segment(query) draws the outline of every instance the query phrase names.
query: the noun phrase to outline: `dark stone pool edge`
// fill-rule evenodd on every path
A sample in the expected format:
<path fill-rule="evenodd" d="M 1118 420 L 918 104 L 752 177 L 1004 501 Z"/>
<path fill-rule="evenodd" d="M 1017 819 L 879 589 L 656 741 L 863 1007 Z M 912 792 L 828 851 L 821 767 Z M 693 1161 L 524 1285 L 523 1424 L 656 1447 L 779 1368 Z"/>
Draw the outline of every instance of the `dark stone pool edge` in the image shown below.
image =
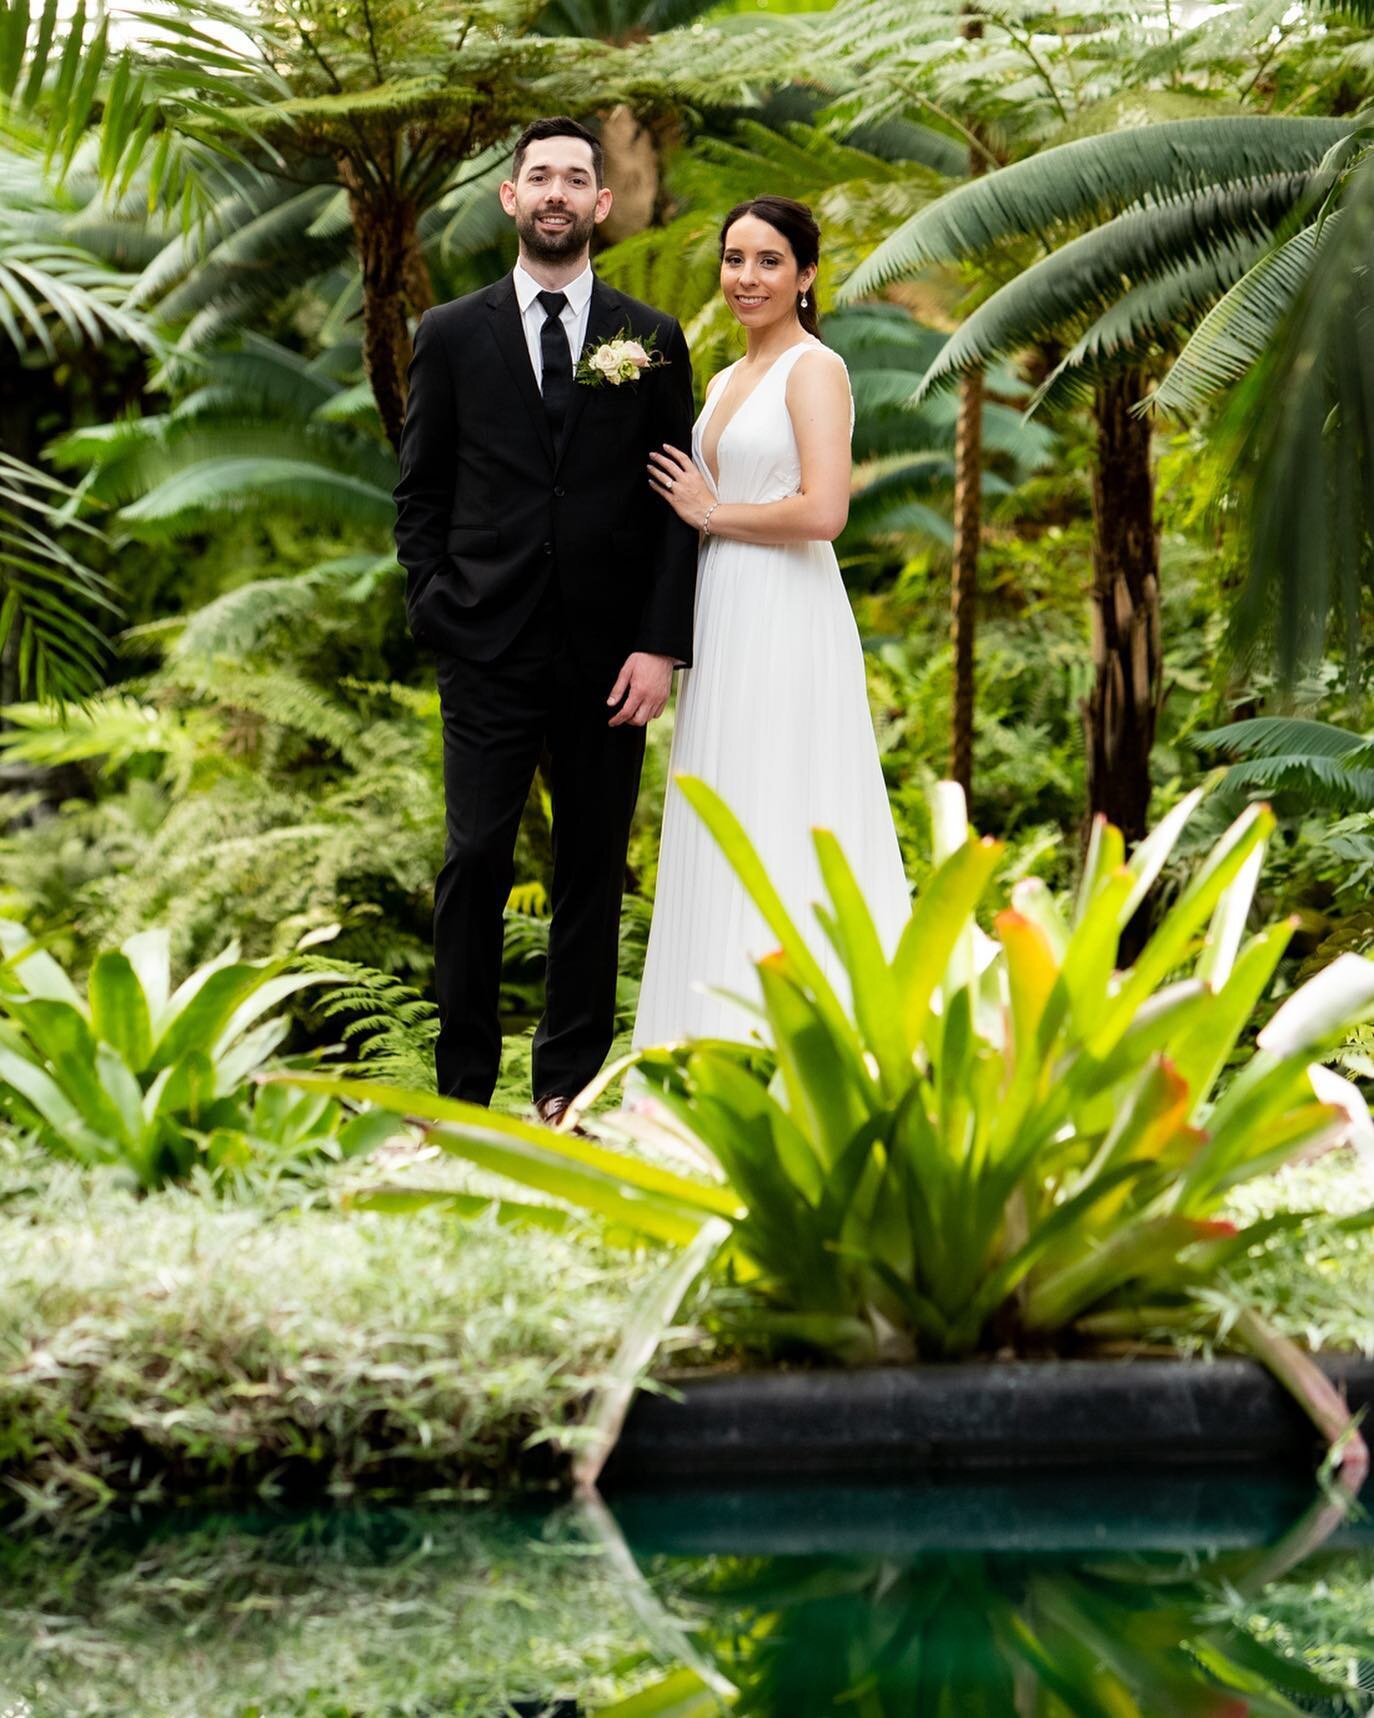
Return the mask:
<path fill-rule="evenodd" d="M 958 1469 L 1090 1465 L 1126 1460 L 1166 1464 L 1227 1463 L 1309 1455 L 1318 1448 L 1317 1434 L 1295 1403 L 1258 1363 L 1238 1357 L 1210 1362 L 1144 1359 L 984 1362 L 856 1370 L 733 1374 L 674 1378 L 637 1396 L 604 1476 L 606 1487 L 692 1479 L 895 1475 Z M 1342 1356 L 1321 1358 L 1322 1368 L 1344 1394 L 1353 1413 L 1374 1404 L 1374 1361 Z"/>

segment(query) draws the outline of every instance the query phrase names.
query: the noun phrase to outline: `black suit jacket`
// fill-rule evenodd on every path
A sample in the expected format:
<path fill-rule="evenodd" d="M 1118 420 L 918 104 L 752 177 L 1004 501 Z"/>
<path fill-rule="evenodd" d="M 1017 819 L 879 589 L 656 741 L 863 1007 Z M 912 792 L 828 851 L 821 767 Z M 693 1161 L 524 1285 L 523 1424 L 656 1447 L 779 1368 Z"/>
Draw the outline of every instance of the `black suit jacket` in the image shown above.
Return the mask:
<path fill-rule="evenodd" d="M 529 357 L 512 277 L 424 313 L 416 330 L 395 498 L 397 555 L 407 574 L 407 615 L 417 643 L 475 661 L 492 661 L 515 640 L 551 578 L 558 580 L 570 643 L 580 662 L 612 676 L 633 649 L 671 656 L 683 666 L 690 662 L 698 538 L 648 486 L 647 453 L 665 442 L 689 449 L 693 411 L 690 360 L 681 328 L 673 318 L 595 281 L 588 310 L 587 345 L 626 331 L 641 339 L 651 335 L 670 363 L 617 386 L 575 384 L 560 443 L 555 447 Z"/>

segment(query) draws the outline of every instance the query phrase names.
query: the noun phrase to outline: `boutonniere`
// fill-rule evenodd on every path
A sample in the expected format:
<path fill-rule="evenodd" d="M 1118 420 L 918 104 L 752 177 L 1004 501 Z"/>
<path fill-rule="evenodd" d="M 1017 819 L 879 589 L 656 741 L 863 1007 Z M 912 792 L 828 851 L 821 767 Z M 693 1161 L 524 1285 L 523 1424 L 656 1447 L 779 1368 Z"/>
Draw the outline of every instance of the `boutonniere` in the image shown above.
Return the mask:
<path fill-rule="evenodd" d="M 575 380 L 584 385 L 598 387 L 608 383 L 614 386 L 637 380 L 645 370 L 666 367 L 670 361 L 663 355 L 654 350 L 656 334 L 650 334 L 643 339 L 631 338 L 627 330 L 585 348 L 574 372 Z"/>

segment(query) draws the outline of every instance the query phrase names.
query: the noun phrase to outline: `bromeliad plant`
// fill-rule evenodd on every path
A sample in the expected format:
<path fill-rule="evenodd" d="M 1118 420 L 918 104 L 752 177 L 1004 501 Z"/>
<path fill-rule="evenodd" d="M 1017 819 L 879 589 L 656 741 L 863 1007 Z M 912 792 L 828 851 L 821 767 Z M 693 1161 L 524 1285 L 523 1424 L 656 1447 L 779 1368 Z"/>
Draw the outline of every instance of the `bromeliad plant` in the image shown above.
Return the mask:
<path fill-rule="evenodd" d="M 1344 1132 L 1359 1094 L 1321 1071 L 1324 1103 L 1313 1088 L 1312 1059 L 1374 1005 L 1374 962 L 1344 956 L 1284 1003 L 1219 1096 L 1217 1083 L 1275 972 L 1293 925 L 1244 935 L 1271 815 L 1251 806 L 1219 841 L 1129 969 L 1116 968 L 1119 938 L 1152 886 L 1201 795 L 1189 795 L 1127 861 L 1119 832 L 1098 821 L 1073 911 L 1066 917 L 1038 879 L 1018 883 L 987 940 L 974 920 L 998 860 L 998 844 L 969 837 L 959 790 L 942 786 L 935 802 L 938 867 L 889 961 L 838 842 L 824 830 L 814 835 L 830 906 L 816 909 L 845 976 L 847 1003 L 782 905 L 737 819 L 702 782 L 682 786 L 730 859 L 781 946 L 758 965 L 770 1057 L 752 1064 L 723 1046 L 686 1045 L 640 1054 L 640 1067 L 674 1122 L 708 1149 L 749 1211 L 733 1228 L 734 1252 L 766 1315 L 757 1322 L 853 1358 L 919 1353 L 950 1358 L 1001 1342 L 1036 1348 L 1072 1334 L 1112 1335 L 1174 1319 L 1196 1290 L 1258 1237 L 1217 1217 L 1228 1189 Z"/>
<path fill-rule="evenodd" d="M 1119 832 L 1097 823 L 1072 911 L 1065 914 L 1039 880 L 1019 881 L 985 937 L 975 921 L 998 863 L 999 844 L 969 835 L 959 789 L 942 785 L 934 805 L 937 868 L 889 958 L 837 840 L 823 829 L 813 836 L 829 901 L 815 912 L 836 956 L 834 979 L 779 898 L 740 823 L 705 783 L 683 778 L 680 786 L 720 844 L 780 945 L 758 965 L 762 1043 L 690 1042 L 636 1052 L 581 1097 L 584 1107 L 605 1083 L 635 1066 L 663 1109 L 657 1121 L 624 1111 L 609 1124 L 646 1142 L 667 1127 L 704 1157 L 713 1179 L 702 1183 L 579 1139 L 445 1101 L 361 1086 L 335 1088 L 427 1118 L 436 1142 L 477 1164 L 651 1235 L 681 1243 L 716 1233 L 736 1282 L 748 1288 L 752 1333 L 801 1342 L 849 1361 L 959 1356 L 1009 1343 L 1027 1351 L 1175 1323 L 1228 1261 L 1260 1238 L 1262 1225 L 1240 1231 L 1218 1214 L 1231 1187 L 1344 1134 L 1359 1094 L 1313 1062 L 1352 1023 L 1374 1010 L 1374 962 L 1346 954 L 1283 1003 L 1238 1067 L 1230 1064 L 1291 937 L 1291 922 L 1245 934 L 1272 814 L 1250 806 L 1207 856 L 1130 967 L 1117 968 L 1119 939 L 1156 880 L 1201 795 L 1188 796 L 1127 859 Z"/>
<path fill-rule="evenodd" d="M 256 1083 L 290 1028 L 289 1018 L 271 1012 L 296 991 L 331 980 L 329 973 L 286 971 L 291 957 L 243 962 L 234 943 L 172 990 L 168 933 L 144 931 L 94 960 L 84 997 L 55 959 L 36 944 L 22 925 L 0 919 L 0 1113 L 35 1131 L 47 1148 L 85 1164 L 122 1164 L 146 1190 L 188 1175 L 196 1164 L 230 1172 L 262 1161 L 277 1170 L 320 1155 L 337 1158 L 372 1149 L 401 1125 L 388 1113 L 346 1115 L 339 1100 Z"/>

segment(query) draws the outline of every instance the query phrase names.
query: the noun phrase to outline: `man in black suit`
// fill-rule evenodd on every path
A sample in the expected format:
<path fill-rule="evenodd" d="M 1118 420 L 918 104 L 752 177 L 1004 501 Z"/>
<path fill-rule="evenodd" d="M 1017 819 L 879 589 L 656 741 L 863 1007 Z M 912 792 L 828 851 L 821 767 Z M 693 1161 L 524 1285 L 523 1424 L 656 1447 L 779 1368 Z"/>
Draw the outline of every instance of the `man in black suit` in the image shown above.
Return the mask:
<path fill-rule="evenodd" d="M 689 353 L 676 320 L 606 287 L 590 272 L 589 239 L 612 205 L 598 141 L 575 120 L 538 120 L 522 134 L 500 198 L 519 235 L 519 263 L 500 284 L 426 311 L 416 330 L 396 495 L 396 551 L 407 575 L 407 613 L 414 638 L 436 652 L 443 725 L 447 847 L 435 894 L 436 987 L 441 1021 L 435 1060 L 440 1093 L 487 1104 L 501 1064 L 498 1007 L 503 927 L 520 816 L 542 751 L 550 752 L 554 866 L 545 1012 L 534 1037 L 533 1086 L 538 1113 L 555 1126 L 574 1095 L 600 1070 L 613 1037 L 619 918 L 629 831 L 638 791 L 647 723 L 666 706 L 674 667 L 690 664 L 697 538 L 649 488 L 649 450 L 690 444 L 693 405 Z M 576 357 L 624 334 L 660 362 L 625 380 L 592 386 L 573 377 Z"/>

